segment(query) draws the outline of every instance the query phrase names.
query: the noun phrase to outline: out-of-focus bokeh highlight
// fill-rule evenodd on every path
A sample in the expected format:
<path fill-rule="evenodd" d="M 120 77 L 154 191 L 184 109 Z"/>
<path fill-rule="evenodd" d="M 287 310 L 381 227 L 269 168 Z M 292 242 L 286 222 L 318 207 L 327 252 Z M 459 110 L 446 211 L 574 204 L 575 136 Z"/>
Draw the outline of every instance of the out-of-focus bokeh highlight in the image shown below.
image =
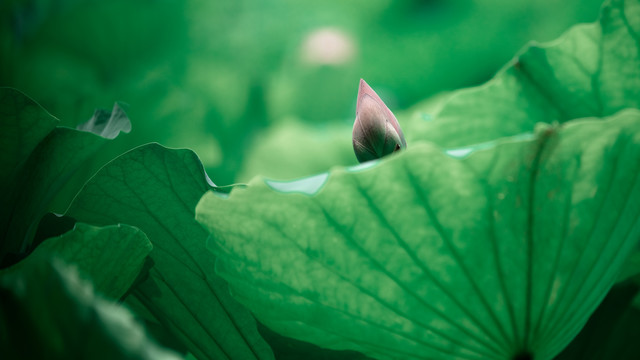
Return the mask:
<path fill-rule="evenodd" d="M 255 0 L 180 1 L 176 0 L 4 0 L 0 6 L 0 85 L 16 87 L 34 98 L 69 127 L 89 119 L 96 107 L 110 109 L 115 101 L 125 103 L 134 131 L 121 139 L 115 153 L 141 144 L 154 141 L 170 147 L 188 147 L 197 152 L 214 182 L 221 185 L 246 181 L 257 175 L 283 179 L 313 174 L 336 165 L 356 164 L 350 139 L 359 79 L 364 77 L 395 114 L 440 92 L 485 82 L 529 40 L 549 41 L 576 23 L 596 20 L 601 0 L 526 0 L 325 0 L 321 1 Z"/>

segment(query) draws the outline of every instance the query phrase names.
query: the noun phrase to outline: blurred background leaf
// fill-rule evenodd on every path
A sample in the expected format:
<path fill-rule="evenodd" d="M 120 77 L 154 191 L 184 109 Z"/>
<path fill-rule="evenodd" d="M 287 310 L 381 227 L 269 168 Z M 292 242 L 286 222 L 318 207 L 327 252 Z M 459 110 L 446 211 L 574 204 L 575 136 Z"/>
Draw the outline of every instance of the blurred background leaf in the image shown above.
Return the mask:
<path fill-rule="evenodd" d="M 358 80 L 365 77 L 394 112 L 442 91 L 478 84 L 490 78 L 527 40 L 550 41 L 575 22 L 595 21 L 601 0 L 516 2 L 504 0 L 375 0 L 304 2 L 288 0 L 261 1 L 253 0 L 194 1 L 154 0 L 100 2 L 93 0 L 12 0 L 0 4 L 0 50 L 0 83 L 24 90 L 71 127 L 85 120 L 95 107 L 110 107 L 116 100 L 129 104 L 128 114 L 134 119 L 133 133 L 120 151 L 154 140 L 172 147 L 189 147 L 197 152 L 216 183 L 222 185 L 256 175 L 264 169 L 243 164 L 246 153 L 251 152 L 254 137 L 272 133 L 268 127 L 286 119 L 314 124 L 306 131 L 321 132 L 325 123 L 337 123 L 349 130 L 353 118 Z M 291 147 L 291 152 L 323 153 L 325 146 L 299 143 Z M 278 168 L 287 169 L 283 162 Z"/>
<path fill-rule="evenodd" d="M 139 359 L 177 360 L 181 358 L 175 353 L 160 347 L 150 340 L 143 329 L 128 310 L 95 294 L 90 283 L 80 277 L 75 267 L 65 264 L 61 259 L 40 256 L 24 264 L 19 270 L 3 273 L 0 277 L 0 343 L 4 359 Z"/>
<path fill-rule="evenodd" d="M 126 293 L 139 275 L 143 267 L 145 260 L 152 249 L 152 245 L 144 233 L 135 227 L 121 224 L 104 227 L 97 227 L 77 222 L 72 230 L 59 236 L 48 239 L 42 243 L 24 260 L 9 268 L 0 272 L 8 274 L 18 272 L 32 262 L 37 262 L 39 258 L 57 257 L 77 267 L 82 276 L 89 278 L 97 292 L 111 299 L 118 299 Z"/>

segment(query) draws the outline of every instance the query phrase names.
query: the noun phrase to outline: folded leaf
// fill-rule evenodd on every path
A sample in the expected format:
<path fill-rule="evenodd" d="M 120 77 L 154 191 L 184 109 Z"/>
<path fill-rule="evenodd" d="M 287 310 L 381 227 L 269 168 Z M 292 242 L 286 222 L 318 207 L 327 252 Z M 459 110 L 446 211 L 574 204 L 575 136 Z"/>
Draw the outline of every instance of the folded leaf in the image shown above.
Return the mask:
<path fill-rule="evenodd" d="M 575 336 L 613 284 L 621 266 L 640 234 L 640 111 L 626 111 L 609 120 L 587 119 L 560 128 L 542 127 L 533 135 L 508 138 L 473 148 L 445 152 L 425 143 L 382 161 L 287 183 L 256 179 L 245 188 L 235 188 L 227 198 L 208 191 L 196 208 L 196 219 L 211 232 L 210 247 L 218 258 L 217 271 L 229 282 L 233 294 L 256 314 L 259 320 L 280 334 L 335 349 L 353 349 L 379 359 L 551 359 Z"/>
<path fill-rule="evenodd" d="M 0 260 L 8 253 L 26 253 L 29 249 L 40 219 L 49 209 L 49 204 L 79 167 L 105 145 L 107 139 L 113 139 L 122 131 L 126 132 L 130 131 L 130 122 L 122 111 L 117 121 L 108 121 L 109 133 L 97 134 L 88 131 L 96 130 L 89 125 L 86 132 L 63 127 L 55 127 L 58 121 L 32 100 L 17 90 L 9 88 L 0 88 L 0 108 L 3 113 L 0 128 L 3 153 L 0 157 L 2 172 L 0 199 L 3 205 L 0 212 L 2 239 L 0 251 Z"/>
<path fill-rule="evenodd" d="M 16 271 L 40 257 L 57 257 L 70 264 L 76 265 L 81 273 L 86 277 L 90 278 L 96 290 L 109 298 L 117 299 L 124 295 L 132 284 L 143 267 L 145 259 L 152 249 L 152 245 L 143 232 L 136 228 L 126 225 L 109 226 L 100 228 L 78 222 L 72 230 L 60 236 L 48 239 L 38 246 L 29 256 L 19 263 L 4 271 L 9 272 Z"/>
<path fill-rule="evenodd" d="M 142 328 L 127 309 L 96 296 L 89 283 L 80 278 L 74 268 L 55 258 L 51 259 L 40 256 L 13 272 L 5 272 L 0 277 L 0 345 L 4 359 L 121 359 L 176 360 L 180 358 L 177 354 L 159 347 L 149 339 Z"/>
<path fill-rule="evenodd" d="M 478 143 L 533 130 L 536 123 L 562 123 L 576 118 L 609 116 L 624 108 L 640 108 L 640 17 L 636 15 L 640 10 L 640 0 L 610 0 L 603 8 L 599 22 L 575 26 L 559 39 L 547 45 L 532 44 L 518 55 L 490 81 L 482 86 L 460 91 L 447 99 L 441 109 L 431 114 L 428 121 L 415 117 L 409 122 L 404 120 L 408 140 L 430 140 L 444 147 L 458 147 Z"/>
<path fill-rule="evenodd" d="M 129 133 L 131 129 L 131 124 L 126 114 L 117 102 L 111 112 L 100 109 L 95 110 L 94 115 L 86 122 L 78 125 L 77 129 L 92 133 L 108 139 L 113 139 L 118 136 L 121 131 Z"/>
<path fill-rule="evenodd" d="M 150 256 L 154 263 L 147 279 L 133 289 L 133 294 L 159 321 L 173 332 L 198 359 L 268 359 L 273 357 L 268 346 L 257 332 L 255 321 L 248 311 L 230 296 L 225 282 L 213 273 L 215 260 L 206 250 L 207 233 L 194 219 L 195 206 L 200 198 L 212 185 L 208 179 L 198 158 L 193 152 L 186 150 L 170 150 L 157 144 L 149 144 L 134 149 L 115 159 L 104 167 L 85 185 L 68 210 L 67 214 L 81 221 L 102 226 L 111 224 L 124 223 L 136 226 L 145 232 L 154 246 Z"/>

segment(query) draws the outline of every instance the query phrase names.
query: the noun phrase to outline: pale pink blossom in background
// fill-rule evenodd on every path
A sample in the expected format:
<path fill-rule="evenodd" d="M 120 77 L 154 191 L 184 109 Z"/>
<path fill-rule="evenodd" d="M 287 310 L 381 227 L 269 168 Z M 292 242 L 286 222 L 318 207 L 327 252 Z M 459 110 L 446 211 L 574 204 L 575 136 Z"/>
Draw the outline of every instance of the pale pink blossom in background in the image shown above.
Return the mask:
<path fill-rule="evenodd" d="M 356 46 L 351 36 L 341 29 L 335 28 L 327 27 L 317 29 L 309 33 L 303 40 L 301 51 L 301 55 L 303 62 L 318 65 L 337 65 L 346 63 L 354 58 L 356 51 Z"/>

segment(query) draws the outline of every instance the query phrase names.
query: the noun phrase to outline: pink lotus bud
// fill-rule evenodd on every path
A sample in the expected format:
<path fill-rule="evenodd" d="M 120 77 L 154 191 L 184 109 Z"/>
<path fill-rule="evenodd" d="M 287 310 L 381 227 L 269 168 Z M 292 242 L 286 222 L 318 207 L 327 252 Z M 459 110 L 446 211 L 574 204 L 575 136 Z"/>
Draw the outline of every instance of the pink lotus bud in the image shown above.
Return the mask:
<path fill-rule="evenodd" d="M 354 150 L 359 163 L 383 157 L 393 152 L 406 148 L 406 143 L 401 129 L 396 118 L 372 88 L 361 78 L 359 87 L 356 110 L 356 117 L 352 133 Z"/>

